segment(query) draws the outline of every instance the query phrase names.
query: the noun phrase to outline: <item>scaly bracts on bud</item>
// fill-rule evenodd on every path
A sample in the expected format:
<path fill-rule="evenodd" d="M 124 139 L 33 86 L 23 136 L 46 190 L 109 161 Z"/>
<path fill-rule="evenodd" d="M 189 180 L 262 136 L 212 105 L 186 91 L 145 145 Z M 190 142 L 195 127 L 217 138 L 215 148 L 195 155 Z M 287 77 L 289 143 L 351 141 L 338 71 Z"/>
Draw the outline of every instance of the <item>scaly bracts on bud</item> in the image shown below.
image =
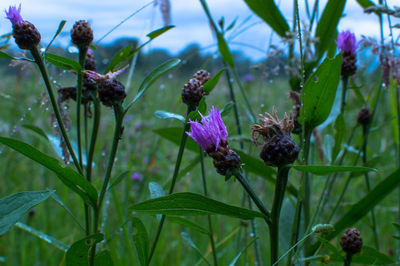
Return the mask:
<path fill-rule="evenodd" d="M 358 47 L 359 43 L 357 42 L 356 41 L 355 35 L 349 31 L 345 31 L 347 32 L 343 32 L 339 33 L 337 38 L 336 43 L 343 57 L 342 59 L 341 72 L 342 76 L 347 77 L 351 76 L 355 74 L 357 69 L 356 62 L 357 61 L 356 56 L 356 51 Z"/>
<path fill-rule="evenodd" d="M 203 86 L 211 77 L 210 73 L 205 70 L 199 70 L 194 74 L 193 79 L 191 79 L 185 84 L 183 89 L 182 90 L 182 101 L 189 106 L 197 107 L 200 101 L 204 95 L 204 88 Z"/>
<path fill-rule="evenodd" d="M 299 152 L 299 148 L 292 139 L 290 135 L 294 127 L 294 122 L 291 116 L 287 116 L 286 112 L 283 121 L 279 120 L 275 111 L 273 111 L 273 115 L 267 113 L 261 116 L 260 120 L 261 124 L 256 124 L 252 126 L 252 138 L 255 145 L 259 146 L 257 141 L 259 136 L 263 137 L 264 143 L 260 156 L 267 165 L 279 167 L 293 163 L 297 159 Z"/>
<path fill-rule="evenodd" d="M 209 156 L 213 158 L 213 163 L 216 168 L 218 173 L 224 176 L 228 174 L 228 170 L 240 169 L 241 163 L 240 157 L 232 150 L 228 147 L 228 133 L 220 115 L 219 108 L 213 106 L 210 111 L 208 118 L 202 116 L 201 123 L 194 121 L 189 121 L 192 131 L 187 133 L 187 135 L 194 139 Z"/>
<path fill-rule="evenodd" d="M 87 52 L 85 63 L 85 70 L 97 71 L 96 70 L 96 63 L 95 58 L 93 52 L 93 50 L 89 48 Z"/>
<path fill-rule="evenodd" d="M 363 126 L 367 126 L 371 121 L 372 117 L 372 113 L 367 107 L 363 107 L 359 112 L 357 118 L 357 123 Z"/>
<path fill-rule="evenodd" d="M 76 22 L 71 30 L 71 38 L 73 43 L 78 46 L 85 47 L 89 46 L 92 43 L 93 39 L 93 32 L 88 22 L 84 20 L 80 20 Z"/>
<path fill-rule="evenodd" d="M 362 239 L 359 231 L 355 228 L 350 228 L 346 230 L 346 232 L 342 235 L 340 243 L 342 250 L 348 254 L 353 255 L 360 252 L 362 247 Z"/>
<path fill-rule="evenodd" d="M 97 89 L 97 83 L 90 77 L 88 73 L 84 72 L 83 80 L 82 95 L 81 104 L 86 104 L 92 100 L 90 93 L 96 91 Z M 65 87 L 61 88 L 58 90 L 59 96 L 59 102 L 63 102 L 72 98 L 75 102 L 77 97 L 76 86 L 72 86 L 70 87 Z"/>
<path fill-rule="evenodd" d="M 196 79 L 201 82 L 202 86 L 203 85 L 208 81 L 211 79 L 211 75 L 208 71 L 204 70 L 200 70 L 198 71 L 194 74 L 193 78 Z"/>
<path fill-rule="evenodd" d="M 13 36 L 16 42 L 20 49 L 28 50 L 36 46 L 40 43 L 41 37 L 39 32 L 33 24 L 29 22 L 24 20 L 21 15 L 21 5 L 20 4 L 18 8 L 15 6 L 10 6 L 8 12 L 6 9 L 5 11 L 7 19 L 9 19 L 12 24 L 13 32 Z"/>

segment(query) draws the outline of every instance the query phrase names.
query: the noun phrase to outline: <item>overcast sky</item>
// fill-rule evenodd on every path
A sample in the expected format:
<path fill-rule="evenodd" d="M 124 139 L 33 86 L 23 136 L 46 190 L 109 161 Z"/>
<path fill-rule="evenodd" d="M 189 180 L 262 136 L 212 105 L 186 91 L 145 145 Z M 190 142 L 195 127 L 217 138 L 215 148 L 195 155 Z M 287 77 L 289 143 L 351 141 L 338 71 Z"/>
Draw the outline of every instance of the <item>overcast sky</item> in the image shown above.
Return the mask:
<path fill-rule="evenodd" d="M 0 0 L 0 10 L 4 10 L 10 5 L 17 5 L 22 2 L 22 17 L 36 25 L 42 35 L 42 40 L 46 43 L 51 39 L 61 20 L 67 20 L 64 30 L 66 38 L 60 38 L 59 42 L 64 45 L 68 44 L 68 37 L 69 31 L 76 20 L 84 19 L 90 21 L 95 35 L 95 40 L 101 37 L 122 20 L 152 1 L 140 0 L 115 0 L 111 1 L 93 0 Z M 164 48 L 176 53 L 190 43 L 199 43 L 201 47 L 210 47 L 215 43 L 206 18 L 198 0 L 171 0 L 171 24 L 177 27 L 152 42 L 151 48 Z M 255 59 L 259 59 L 265 56 L 265 52 L 268 46 L 271 34 L 270 28 L 257 17 L 253 15 L 242 0 L 207 0 L 212 14 L 217 21 L 224 16 L 227 25 L 237 17 L 238 19 L 236 25 L 245 30 L 232 40 L 232 50 L 240 50 Z M 102 43 L 109 43 L 119 37 L 137 37 L 143 42 L 147 33 L 163 26 L 162 17 L 158 6 L 149 5 L 143 9 L 104 39 Z M 358 37 L 362 35 L 378 37 L 379 31 L 379 26 L 376 16 L 365 14 L 355 0 L 348 0 L 346 5 L 345 14 L 339 25 L 339 30 L 350 30 L 355 32 Z M 281 11 L 291 24 L 293 0 L 277 0 Z M 10 22 L 1 15 L 0 20 L 0 35 L 11 31 Z M 389 6 L 395 4 L 400 5 L 399 0 L 388 0 Z M 320 11 L 328 0 L 320 0 Z M 304 1 L 299 0 L 300 9 L 304 11 Z M 272 38 L 274 44 L 279 44 L 279 38 Z M 394 20 L 391 24 L 399 24 L 400 20 Z M 307 21 L 303 11 L 304 22 Z M 314 0 L 308 0 L 312 5 Z M 397 30 L 396 35 L 400 32 Z"/>

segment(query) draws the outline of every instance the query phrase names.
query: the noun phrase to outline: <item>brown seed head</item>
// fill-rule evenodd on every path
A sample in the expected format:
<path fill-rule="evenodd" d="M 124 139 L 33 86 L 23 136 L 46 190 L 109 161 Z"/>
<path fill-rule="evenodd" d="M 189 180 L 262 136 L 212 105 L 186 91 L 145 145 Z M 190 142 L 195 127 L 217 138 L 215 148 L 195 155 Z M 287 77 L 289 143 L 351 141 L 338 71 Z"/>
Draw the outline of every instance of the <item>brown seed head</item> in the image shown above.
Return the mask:
<path fill-rule="evenodd" d="M 182 100 L 185 104 L 195 106 L 197 106 L 202 98 L 204 94 L 204 89 L 201 82 L 197 79 L 191 79 L 185 84 L 181 94 L 182 96 Z"/>
<path fill-rule="evenodd" d="M 33 24 L 29 22 L 24 20 L 22 23 L 13 25 L 13 37 L 15 38 L 15 42 L 16 42 L 20 49 L 28 50 L 33 47 L 37 46 L 40 42 L 41 38 L 41 36 L 39 32 Z"/>
<path fill-rule="evenodd" d="M 198 80 L 203 85 L 208 81 L 211 79 L 211 75 L 208 71 L 204 70 L 200 70 L 196 72 L 193 77 L 194 78 Z"/>
<path fill-rule="evenodd" d="M 362 239 L 360 235 L 360 232 L 355 228 L 348 228 L 345 233 L 342 235 L 340 243 L 341 246 L 343 251 L 347 253 L 352 255 L 360 252 L 362 247 Z"/>
<path fill-rule="evenodd" d="M 74 25 L 71 31 L 71 38 L 73 43 L 78 46 L 88 46 L 92 43 L 93 39 L 93 32 L 88 22 L 84 20 L 78 20 Z"/>
<path fill-rule="evenodd" d="M 364 108 L 361 108 L 358 114 L 357 118 L 357 122 L 362 125 L 364 126 L 368 125 L 371 121 L 372 117 L 372 112 L 366 107 L 362 107 Z"/>

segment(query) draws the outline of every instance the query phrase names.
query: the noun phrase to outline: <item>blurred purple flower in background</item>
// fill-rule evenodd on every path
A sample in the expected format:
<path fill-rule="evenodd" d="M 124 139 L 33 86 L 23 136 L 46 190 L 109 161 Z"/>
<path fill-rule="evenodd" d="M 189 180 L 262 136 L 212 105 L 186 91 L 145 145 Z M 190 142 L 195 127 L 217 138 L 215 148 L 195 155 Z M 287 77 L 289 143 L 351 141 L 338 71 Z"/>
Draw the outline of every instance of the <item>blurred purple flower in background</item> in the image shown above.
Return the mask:
<path fill-rule="evenodd" d="M 8 11 L 8 13 L 6 9 L 5 11 L 6 15 L 6 18 L 10 20 L 13 26 L 16 25 L 20 25 L 23 21 L 23 19 L 20 13 L 21 13 L 21 3 L 18 8 L 15 6 L 10 6 Z"/>
<path fill-rule="evenodd" d="M 134 172 L 133 174 L 132 172 L 131 179 L 131 180 L 136 181 L 138 182 L 142 180 L 143 177 L 142 174 L 138 173 L 139 172 Z"/>
<path fill-rule="evenodd" d="M 212 148 L 216 150 L 220 144 L 226 142 L 228 137 L 227 130 L 222 120 L 218 107 L 213 106 L 210 111 L 208 119 L 202 115 L 201 123 L 194 121 L 189 122 L 193 131 L 185 133 L 189 136 L 193 139 L 206 151 Z"/>
<path fill-rule="evenodd" d="M 354 34 L 349 31 L 344 31 L 346 32 L 341 32 L 339 33 L 337 38 L 336 43 L 339 49 L 342 53 L 348 52 L 355 53 L 358 47 L 359 43 L 360 42 L 356 42 L 356 39 Z"/>
<path fill-rule="evenodd" d="M 254 81 L 254 76 L 251 74 L 247 74 L 243 76 L 243 77 L 244 82 L 248 82 L 247 83 Z"/>

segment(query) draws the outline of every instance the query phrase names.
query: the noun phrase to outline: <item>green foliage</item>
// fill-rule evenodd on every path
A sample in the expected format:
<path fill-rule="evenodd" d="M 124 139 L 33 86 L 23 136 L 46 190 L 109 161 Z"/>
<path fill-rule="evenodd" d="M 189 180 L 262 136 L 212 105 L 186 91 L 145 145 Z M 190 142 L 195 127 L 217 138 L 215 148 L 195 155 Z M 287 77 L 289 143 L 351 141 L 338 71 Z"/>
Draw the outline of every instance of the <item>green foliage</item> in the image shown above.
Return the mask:
<path fill-rule="evenodd" d="M 72 244 L 70 248 L 68 250 L 66 254 L 66 265 L 69 266 L 86 266 L 89 264 L 89 260 L 90 248 L 91 248 L 93 244 L 98 243 L 104 239 L 104 238 L 103 234 L 97 233 L 98 234 L 91 235 L 80 240 Z M 102 254 L 98 252 L 97 256 L 104 258 Z M 105 265 L 106 264 L 101 264 L 99 265 L 97 262 L 96 266 Z"/>
<path fill-rule="evenodd" d="M 79 63 L 76 61 L 69 58 L 53 54 L 49 53 L 46 53 L 44 57 L 45 57 L 46 61 L 47 61 L 52 64 L 61 69 L 66 70 L 74 70 L 75 72 L 79 72 L 81 71 L 81 67 Z"/>
<path fill-rule="evenodd" d="M 218 83 L 220 79 L 222 74 L 224 73 L 225 69 L 222 69 L 208 81 L 204 84 L 204 93 L 207 95 L 215 88 Z"/>
<path fill-rule="evenodd" d="M 139 218 L 133 217 L 132 219 L 133 235 L 133 239 L 139 259 L 140 263 L 143 266 L 147 266 L 148 264 L 149 248 L 149 239 L 147 231 L 143 223 Z"/>
<path fill-rule="evenodd" d="M 326 175 L 334 173 L 345 172 L 359 172 L 364 173 L 362 172 L 376 171 L 376 169 L 366 167 L 356 166 L 349 166 L 329 165 L 290 165 L 290 167 L 302 172 L 309 172 L 315 175 Z"/>

